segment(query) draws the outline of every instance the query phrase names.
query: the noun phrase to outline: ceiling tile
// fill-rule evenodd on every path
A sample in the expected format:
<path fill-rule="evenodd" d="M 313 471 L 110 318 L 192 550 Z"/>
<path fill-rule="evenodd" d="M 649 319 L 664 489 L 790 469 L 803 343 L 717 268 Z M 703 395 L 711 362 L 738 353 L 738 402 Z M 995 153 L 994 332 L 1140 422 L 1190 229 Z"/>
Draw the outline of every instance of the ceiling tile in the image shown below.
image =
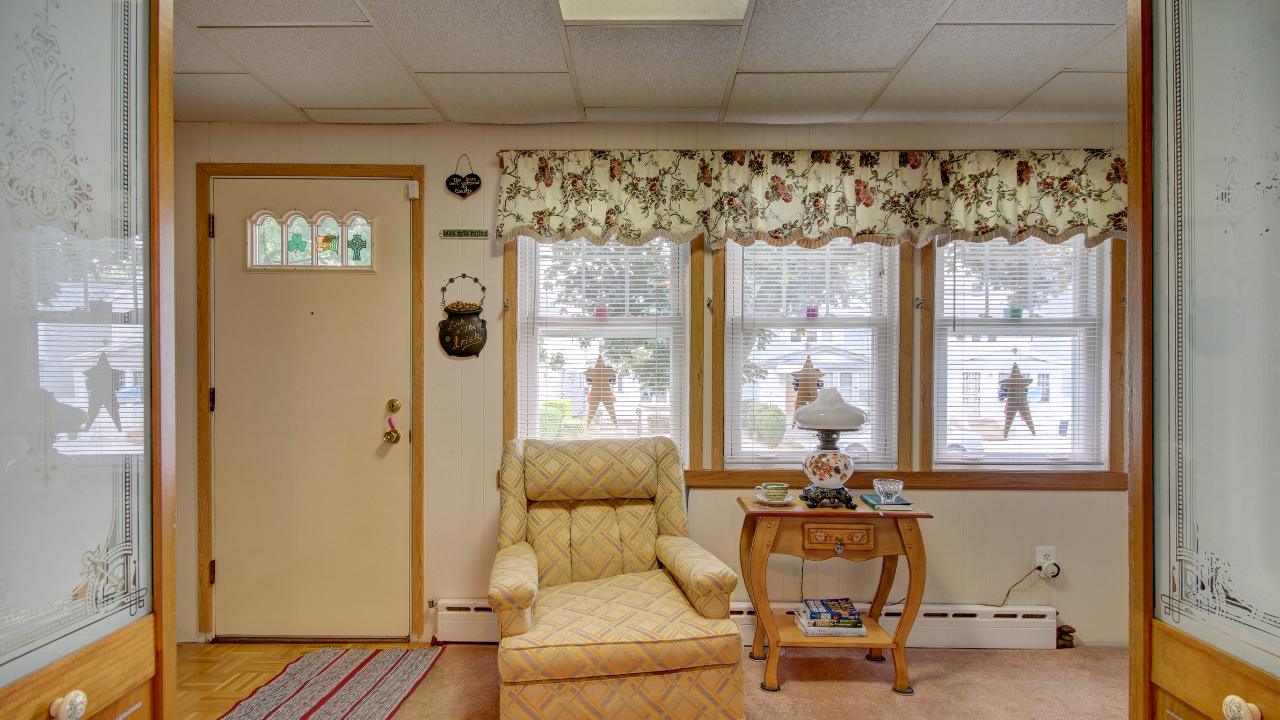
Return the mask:
<path fill-rule="evenodd" d="M 368 20 L 353 0 L 175 0 L 175 13 L 196 25 L 251 25 L 273 23 L 362 22 Z"/>
<path fill-rule="evenodd" d="M 466 122 L 512 124 L 559 122 L 574 122 L 580 119 L 569 75 L 565 73 L 440 73 L 419 75 L 443 112 L 454 122 Z"/>
<path fill-rule="evenodd" d="M 719 107 L 697 108 L 679 108 L 675 107 L 661 108 L 620 108 L 616 107 L 604 108 L 587 107 L 585 111 L 588 122 L 717 122 L 719 114 Z"/>
<path fill-rule="evenodd" d="M 929 28 L 946 0 L 908 2 L 893 0 L 757 0 L 739 69 L 743 71 L 788 71 L 797 72 L 893 68 Z"/>
<path fill-rule="evenodd" d="M 1126 16 L 1126 0 L 955 0 L 942 19 L 943 23 L 1103 23 L 1112 24 L 1124 21 Z"/>
<path fill-rule="evenodd" d="M 1005 108 L 899 108 L 877 106 L 869 109 L 861 119 L 864 122 L 899 123 L 934 122 L 950 123 L 993 122 L 1006 112 Z"/>
<path fill-rule="evenodd" d="M 1003 120 L 1009 122 L 1121 122 L 1126 121 L 1127 77 L 1125 73 L 1064 72 L 1056 76 L 1006 115 Z"/>
<path fill-rule="evenodd" d="M 427 107 L 431 105 L 420 89 L 372 28 L 350 27 L 289 27 L 285 28 L 206 28 L 205 33 L 269 85 L 299 107 Z"/>
<path fill-rule="evenodd" d="M 288 105 L 248 74 L 175 74 L 173 79 L 174 89 L 174 120 L 181 122 L 305 122 L 306 118 Z"/>
<path fill-rule="evenodd" d="M 381 109 L 375 108 L 365 109 L 343 108 L 304 108 L 305 112 L 318 123 L 398 124 L 436 123 L 443 122 L 443 118 L 437 110 L 429 108 L 399 108 Z"/>
<path fill-rule="evenodd" d="M 722 26 L 573 26 L 566 28 L 584 104 L 593 107 L 719 107 L 737 47 L 741 28 Z"/>
<path fill-rule="evenodd" d="M 875 103 L 875 108 L 1009 108 L 1049 79 L 1078 55 L 1081 47 L 1091 47 L 1109 33 L 1111 27 L 1103 25 L 939 25 L 932 30 Z"/>
<path fill-rule="evenodd" d="M 737 74 L 725 118 L 729 122 L 770 123 L 811 123 L 850 122 L 858 119 L 887 76 L 887 72 L 835 73 Z"/>
<path fill-rule="evenodd" d="M 1127 57 L 1126 50 L 1127 36 L 1126 25 L 1122 25 L 1096 45 L 1074 61 L 1067 67 L 1071 69 L 1122 72 L 1127 72 Z"/>
<path fill-rule="evenodd" d="M 242 73 L 246 71 L 191 25 L 179 18 L 175 18 L 173 30 L 173 59 L 174 73 Z"/>
<path fill-rule="evenodd" d="M 546 0 L 412 0 L 365 0 L 365 6 L 416 72 L 561 71 L 567 71 L 555 8 Z"/>

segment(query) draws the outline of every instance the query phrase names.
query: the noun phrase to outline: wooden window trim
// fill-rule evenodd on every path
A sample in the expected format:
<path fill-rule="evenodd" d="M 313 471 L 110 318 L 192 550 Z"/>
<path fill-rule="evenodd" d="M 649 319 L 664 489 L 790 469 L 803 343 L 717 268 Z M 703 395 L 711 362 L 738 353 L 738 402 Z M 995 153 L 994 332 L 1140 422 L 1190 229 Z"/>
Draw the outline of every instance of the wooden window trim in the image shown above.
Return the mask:
<path fill-rule="evenodd" d="M 705 235 L 700 235 L 691 242 L 690 259 L 689 311 L 690 315 L 689 376 L 689 426 L 688 430 L 689 464 L 690 469 L 701 470 L 703 466 L 704 446 L 704 402 L 703 379 L 705 312 L 706 307 L 705 286 L 705 260 L 704 249 Z"/>
<path fill-rule="evenodd" d="M 909 470 L 912 466 L 913 438 L 913 417 L 914 399 L 911 391 L 914 372 L 914 321 L 915 315 L 914 246 L 903 242 L 900 246 L 899 293 L 899 328 L 898 387 L 898 452 L 897 467 L 899 471 Z"/>
<path fill-rule="evenodd" d="M 711 465 L 712 471 L 724 471 L 725 371 L 725 354 L 724 339 L 726 331 L 727 308 L 726 303 L 726 248 L 722 247 L 713 251 L 712 340 L 712 414 Z"/>

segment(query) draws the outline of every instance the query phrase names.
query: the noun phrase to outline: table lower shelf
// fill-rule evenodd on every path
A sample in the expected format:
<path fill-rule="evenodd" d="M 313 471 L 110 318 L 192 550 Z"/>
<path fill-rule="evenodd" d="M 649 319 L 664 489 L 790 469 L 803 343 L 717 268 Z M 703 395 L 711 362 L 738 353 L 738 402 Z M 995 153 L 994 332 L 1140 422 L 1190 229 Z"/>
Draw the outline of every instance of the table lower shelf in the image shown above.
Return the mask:
<path fill-rule="evenodd" d="M 874 619 L 863 616 L 862 620 L 867 632 L 867 637 L 838 637 L 806 636 L 795 624 L 794 616 L 786 613 L 774 613 L 774 621 L 779 633 L 779 646 L 812 647 L 850 647 L 889 648 L 896 647 L 892 638 Z"/>

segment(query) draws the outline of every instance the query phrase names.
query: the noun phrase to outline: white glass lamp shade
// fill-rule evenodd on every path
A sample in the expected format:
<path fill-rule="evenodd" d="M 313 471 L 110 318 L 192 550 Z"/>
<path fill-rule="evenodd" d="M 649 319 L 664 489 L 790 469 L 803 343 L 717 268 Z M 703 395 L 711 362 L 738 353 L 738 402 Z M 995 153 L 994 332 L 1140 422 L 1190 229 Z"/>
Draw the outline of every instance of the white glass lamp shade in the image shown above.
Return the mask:
<path fill-rule="evenodd" d="M 819 391 L 815 400 L 795 411 L 793 417 L 796 425 L 804 429 L 813 430 L 848 431 L 860 430 L 869 417 L 863 410 L 846 402 L 836 388 L 824 388 Z"/>

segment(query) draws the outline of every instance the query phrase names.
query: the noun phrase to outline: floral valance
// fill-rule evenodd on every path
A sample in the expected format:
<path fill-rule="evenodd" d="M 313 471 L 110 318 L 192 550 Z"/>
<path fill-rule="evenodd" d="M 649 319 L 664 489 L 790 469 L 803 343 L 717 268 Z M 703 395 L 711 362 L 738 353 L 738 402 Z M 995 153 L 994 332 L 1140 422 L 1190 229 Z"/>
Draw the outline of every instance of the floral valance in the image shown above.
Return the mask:
<path fill-rule="evenodd" d="M 747 246 L 760 239 L 773 245 L 820 247 L 839 237 L 882 244 L 972 241 L 1006 238 L 1013 242 L 1035 236 L 1053 244 L 1084 234 L 1090 247 L 1110 238 L 1127 238 L 1127 172 L 1124 152 L 1108 150 L 909 151 L 709 151 L 500 151 L 503 172 L 496 233 L 502 243 L 524 236 L 543 242 L 584 238 L 599 245 L 611 239 L 634 246 L 662 237 L 683 244 L 704 233 L 709 247 L 721 247 L 729 238 Z"/>

